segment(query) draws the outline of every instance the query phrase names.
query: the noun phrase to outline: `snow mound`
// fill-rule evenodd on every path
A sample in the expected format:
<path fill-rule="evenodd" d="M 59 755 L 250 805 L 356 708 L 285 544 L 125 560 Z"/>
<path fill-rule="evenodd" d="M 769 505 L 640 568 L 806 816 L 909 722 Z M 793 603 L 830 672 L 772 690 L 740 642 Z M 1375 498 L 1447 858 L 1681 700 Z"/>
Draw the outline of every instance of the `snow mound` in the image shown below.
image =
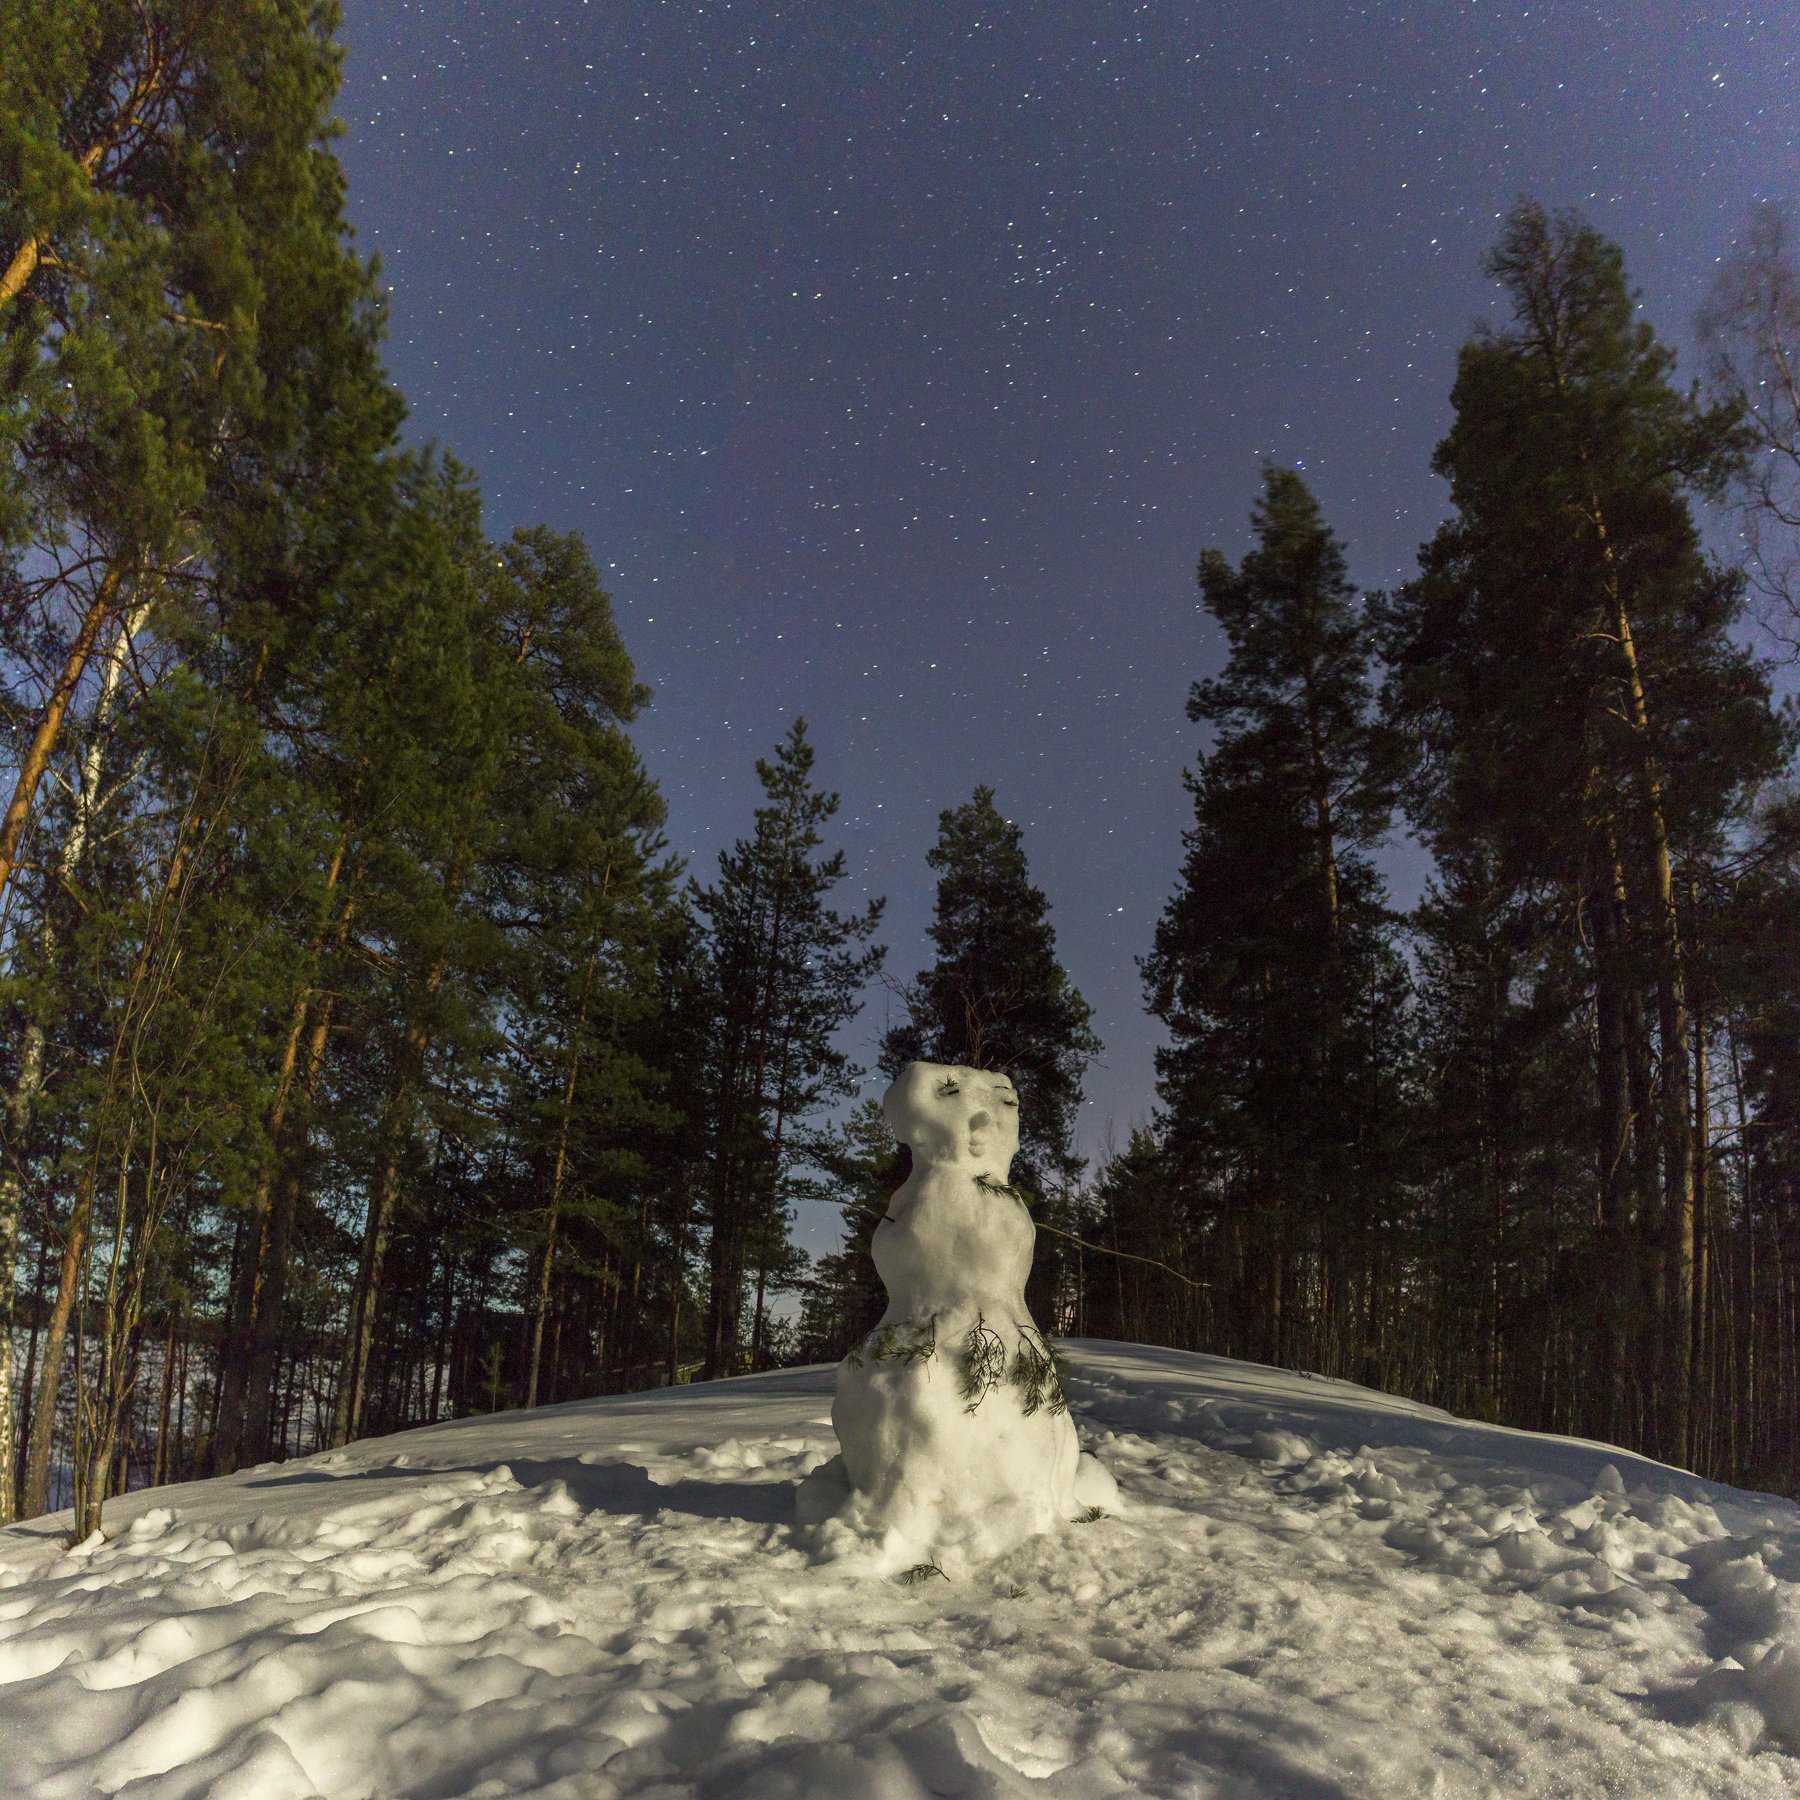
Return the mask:
<path fill-rule="evenodd" d="M 0 1695 L 8 1791 L 40 1800 L 276 1800 L 526 1795 L 774 1800 L 1143 1795 L 1385 1800 L 1400 1794 L 1788 1800 L 1800 1790 L 1800 1512 L 1789 1502 L 1712 1485 L 1611 1447 L 1486 1427 L 1342 1383 L 1170 1351 L 1076 1342 L 1066 1389 L 1082 1430 L 1117 1476 L 1127 1510 L 1028 1539 L 963 1583 L 879 1581 L 812 1560 L 792 1510 L 798 1483 L 832 1454 L 829 1368 L 456 1423 L 110 1504 L 105 1541 L 64 1549 L 54 1520 L 0 1533 Z"/>

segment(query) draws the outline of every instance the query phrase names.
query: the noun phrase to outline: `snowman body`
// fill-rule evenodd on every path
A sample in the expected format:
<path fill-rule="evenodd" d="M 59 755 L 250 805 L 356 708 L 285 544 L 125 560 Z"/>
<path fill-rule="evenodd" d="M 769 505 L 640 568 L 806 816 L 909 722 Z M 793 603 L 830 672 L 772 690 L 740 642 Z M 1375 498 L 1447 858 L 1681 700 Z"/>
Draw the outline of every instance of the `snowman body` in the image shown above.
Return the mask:
<path fill-rule="evenodd" d="M 1116 1506 L 1116 1489 L 1100 1465 L 1081 1455 L 1050 1346 L 1030 1316 L 1024 1295 L 1037 1233 L 1022 1199 L 1007 1183 L 1018 1142 L 1018 1096 L 1007 1076 L 965 1067 L 913 1062 L 897 1077 L 883 1104 L 893 1135 L 912 1150 L 913 1169 L 874 1231 L 871 1253 L 890 1300 L 882 1321 L 841 1365 L 831 1418 L 842 1453 L 807 1479 L 799 1499 L 802 1519 L 837 1523 L 839 1540 L 873 1546 L 883 1569 L 932 1564 L 951 1573 L 1059 1525 L 1087 1506 Z"/>

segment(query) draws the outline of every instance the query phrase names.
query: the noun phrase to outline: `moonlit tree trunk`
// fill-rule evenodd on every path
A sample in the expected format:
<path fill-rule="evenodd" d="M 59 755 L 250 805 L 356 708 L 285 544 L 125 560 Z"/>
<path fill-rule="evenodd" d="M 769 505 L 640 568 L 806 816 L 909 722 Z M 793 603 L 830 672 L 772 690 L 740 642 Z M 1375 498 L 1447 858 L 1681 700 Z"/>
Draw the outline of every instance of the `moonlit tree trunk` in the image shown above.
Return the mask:
<path fill-rule="evenodd" d="M 274 1451 L 274 1391 L 284 1320 L 293 1228 L 299 1200 L 308 1133 L 303 1117 L 315 1094 L 335 1011 L 336 995 L 328 992 L 315 999 L 298 1099 L 303 1119 L 297 1129 L 290 1117 L 277 1147 L 279 1162 L 268 1220 L 265 1267 L 248 1349 L 245 1439 L 251 1458 L 265 1461 Z M 341 918 L 340 944 L 348 929 L 350 910 L 346 907 Z"/>
<path fill-rule="evenodd" d="M 401 1148 L 412 1097 L 412 1082 L 404 1072 L 395 1087 L 381 1135 L 382 1148 L 375 1185 L 370 1195 L 361 1258 L 350 1301 L 342 1372 L 335 1403 L 329 1445 L 338 1448 L 360 1435 L 365 1410 L 375 1316 L 398 1202 Z M 422 1060 L 425 1036 L 416 1028 L 408 1032 L 408 1061 L 414 1053 Z"/>
<path fill-rule="evenodd" d="M 6 1102 L 6 1153 L 0 1160 L 0 1452 L 5 1455 L 4 1479 L 0 1481 L 0 1524 L 11 1523 L 14 1513 L 13 1448 L 17 1428 L 14 1413 L 13 1321 L 15 1314 L 15 1270 L 28 1141 L 36 1106 L 44 1085 L 47 1034 L 41 1013 L 34 1013 L 26 1025 L 13 1089 Z M 46 980 L 50 979 L 59 951 L 55 909 L 57 895 L 75 880 L 85 859 L 96 824 L 112 795 L 102 790 L 105 753 L 110 741 L 119 690 L 133 641 L 147 620 L 149 605 L 140 602 L 121 623 L 102 660 L 87 742 L 82 754 L 70 826 L 57 852 L 39 926 L 39 953 Z M 59 1335 L 45 1348 L 46 1368 L 54 1362 L 59 1377 L 63 1341 Z M 42 1507 L 28 1503 L 26 1516 Z"/>
<path fill-rule="evenodd" d="M 212 1446 L 212 1467 L 221 1474 L 239 1467 L 249 1432 L 248 1412 L 255 1407 L 266 1431 L 269 1397 L 255 1393 L 256 1372 L 251 1369 L 259 1342 L 265 1353 L 262 1377 L 268 1379 L 266 1332 L 260 1330 L 269 1287 L 287 1253 L 287 1219 L 277 1220 L 271 1207 L 289 1173 L 288 1115 L 309 1015 L 330 1016 L 332 997 L 318 995 L 312 985 L 302 985 L 294 996 L 265 1124 L 269 1165 L 260 1172 L 253 1187 L 245 1223 L 245 1249 L 233 1283 L 226 1331 L 220 1354 L 220 1424 Z M 338 907 L 336 897 L 347 856 L 347 839 L 340 834 L 329 859 L 319 903 L 322 915 L 308 948 L 308 967 L 314 980 L 328 944 L 340 947 L 347 936 L 355 898 Z M 335 924 L 328 928 L 325 917 L 335 908 Z"/>
<path fill-rule="evenodd" d="M 5 898 L 39 788 L 57 746 L 65 718 L 104 627 L 116 608 L 122 574 L 116 563 L 107 570 L 86 607 L 56 680 L 44 703 L 21 763 L 11 799 L 0 822 L 0 899 Z"/>
<path fill-rule="evenodd" d="M 526 1403 L 527 1410 L 537 1406 L 545 1322 L 549 1304 L 561 1200 L 566 1174 L 573 1102 L 581 1070 L 581 1036 L 586 1024 L 591 986 L 598 960 L 597 948 L 584 975 L 582 993 L 571 1041 L 563 1089 L 540 1269 L 535 1300 Z"/>

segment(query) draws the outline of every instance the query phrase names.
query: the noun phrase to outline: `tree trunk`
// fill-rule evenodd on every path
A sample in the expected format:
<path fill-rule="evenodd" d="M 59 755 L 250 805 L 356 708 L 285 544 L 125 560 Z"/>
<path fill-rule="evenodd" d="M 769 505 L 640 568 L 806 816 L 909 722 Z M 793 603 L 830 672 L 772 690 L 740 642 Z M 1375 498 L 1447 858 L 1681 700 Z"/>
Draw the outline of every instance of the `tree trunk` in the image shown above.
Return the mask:
<path fill-rule="evenodd" d="M 1662 1437 L 1674 1455 L 1683 1455 L 1689 1434 L 1691 1324 L 1695 1190 L 1689 1107 L 1690 1055 L 1686 975 L 1662 785 L 1651 742 L 1645 689 L 1619 570 L 1599 495 L 1589 486 L 1590 520 L 1602 553 L 1602 587 L 1618 652 L 1645 829 L 1652 891 L 1652 936 L 1657 956 L 1658 1033 L 1660 1041 L 1658 1112 L 1662 1138 L 1664 1270 Z"/>
<path fill-rule="evenodd" d="M 244 1252 L 237 1265 L 221 1337 L 219 1423 L 210 1451 L 210 1465 L 214 1474 L 230 1473 L 240 1466 L 245 1436 L 250 1341 L 255 1328 L 270 1252 L 268 1215 L 272 1172 L 265 1167 L 256 1178 L 243 1226 Z M 303 988 L 295 998 L 264 1126 L 270 1159 L 279 1158 L 284 1118 L 308 1008 L 308 991 Z"/>
<path fill-rule="evenodd" d="M 177 1307 L 171 1305 L 167 1332 L 163 1348 L 163 1361 L 157 1418 L 156 1443 L 151 1481 L 152 1486 L 160 1486 L 170 1479 L 169 1434 L 174 1389 L 176 1332 L 179 1313 Z"/>
<path fill-rule="evenodd" d="M 1704 1434 L 1711 1429 L 1711 1408 L 1704 1403 L 1708 1392 L 1706 1346 L 1710 1187 L 1709 1178 L 1708 1064 L 1706 1034 L 1703 1022 L 1697 1016 L 1693 1039 L 1693 1123 L 1691 1189 L 1693 1195 L 1688 1259 L 1690 1339 L 1688 1349 L 1690 1404 L 1686 1446 L 1686 1465 L 1696 1468 L 1704 1459 L 1701 1448 Z"/>
<path fill-rule="evenodd" d="M 725 1204 L 716 1209 L 708 1245 L 709 1288 L 703 1378 L 712 1379 L 735 1373 L 735 1349 L 738 1333 L 742 1257 L 736 1241 L 738 1232 Z"/>
<path fill-rule="evenodd" d="M 568 1065 L 564 1080 L 541 1267 L 538 1281 L 530 1349 L 526 1409 L 536 1408 L 546 1313 L 549 1303 L 561 1198 L 565 1179 L 573 1103 L 582 1061 L 582 1038 L 588 1013 L 591 984 L 598 964 L 599 948 L 597 944 L 584 974 L 577 1017 L 571 1037 Z"/>
<path fill-rule="evenodd" d="M 754 1294 L 753 1323 L 751 1337 L 751 1368 L 753 1372 L 762 1369 L 762 1338 L 764 1314 L 765 1288 L 768 1258 L 765 1251 L 758 1258 Z"/>
<path fill-rule="evenodd" d="M 390 1113 L 382 1134 L 383 1149 L 377 1179 L 369 1204 L 359 1268 L 351 1298 L 341 1379 L 335 1402 L 330 1447 L 339 1448 L 360 1434 L 365 1410 L 374 1321 L 398 1197 L 402 1119 L 411 1097 L 410 1083 L 402 1079 L 390 1104 Z"/>
<path fill-rule="evenodd" d="M 677 1382 L 679 1362 L 679 1337 L 681 1302 L 685 1279 L 685 1232 L 689 1202 L 685 1177 L 680 1180 L 680 1206 L 672 1236 L 672 1249 L 667 1356 L 668 1385 L 672 1388 Z"/>
<path fill-rule="evenodd" d="M 771 1151 L 771 1173 L 767 1215 L 759 1232 L 751 1352 L 752 1370 L 761 1368 L 766 1282 L 774 1250 L 774 1233 L 778 1220 L 784 1135 L 789 1099 L 786 1086 L 792 1043 L 790 1034 L 784 1033 L 778 1067 Z"/>
<path fill-rule="evenodd" d="M 1617 879 L 1611 892 L 1596 895 L 1590 913 L 1594 935 L 1594 951 L 1598 1122 L 1595 1235 L 1602 1302 L 1602 1371 L 1586 1427 L 1605 1441 L 1618 1434 L 1625 1409 L 1625 1386 L 1629 1361 L 1624 1322 L 1629 1288 L 1623 1277 L 1629 1265 L 1629 1194 L 1633 1115 L 1627 1027 L 1628 1007 Z"/>
<path fill-rule="evenodd" d="M 268 1211 L 262 1288 L 257 1300 L 248 1348 L 245 1442 L 254 1461 L 267 1460 L 273 1452 L 273 1394 L 285 1320 L 285 1298 L 293 1232 L 310 1138 L 306 1117 L 314 1100 L 338 996 L 329 991 L 315 999 L 297 1096 L 298 1122 L 291 1115 L 284 1121 L 277 1147 L 279 1158 L 272 1201 Z M 345 907 L 339 941 L 347 931 L 350 909 Z"/>
<path fill-rule="evenodd" d="M 10 882 L 38 788 L 55 749 L 67 710 L 75 695 L 100 632 L 115 608 L 122 577 L 117 564 L 107 569 L 81 621 L 21 762 L 13 794 L 0 824 L 0 900 Z"/>
<path fill-rule="evenodd" d="M 25 1463 L 21 1516 L 29 1519 L 46 1511 L 49 1463 L 67 1338 L 80 1278 L 93 1199 L 93 1171 L 84 1169 L 77 1183 L 76 1196 L 65 1233 L 57 1292 L 44 1333 L 44 1345 Z"/>
<path fill-rule="evenodd" d="M 42 1019 L 34 1014 L 26 1026 L 13 1089 L 6 1104 L 6 1152 L 0 1160 L 0 1451 L 10 1472 L 17 1426 L 13 1415 L 14 1372 L 12 1344 L 18 1231 L 31 1122 L 44 1084 L 47 1035 Z M 101 780 L 113 714 L 131 643 L 148 618 L 148 605 L 140 603 L 121 623 L 102 662 L 88 741 L 84 749 L 71 824 L 58 853 L 40 927 L 40 953 L 46 980 L 54 969 L 59 948 L 54 909 L 58 891 L 72 884 L 79 873 L 102 805 Z M 13 1521 L 14 1484 L 10 1478 L 0 1482 L 0 1527 Z"/>
<path fill-rule="evenodd" d="M 1598 550 L 1602 627 L 1616 646 L 1622 717 L 1630 735 L 1652 897 L 1650 940 L 1655 950 L 1659 1049 L 1657 1105 L 1662 1171 L 1660 1369 L 1663 1378 L 1656 1423 L 1664 1447 L 1679 1455 L 1688 1438 L 1694 1200 L 1686 972 L 1675 902 L 1675 887 L 1662 783 L 1651 740 L 1645 686 L 1607 514 L 1586 449 L 1577 438 L 1571 468 Z M 1569 385 L 1561 335 L 1550 307 L 1536 306 L 1537 331 L 1558 395 L 1567 397 Z"/>
<path fill-rule="evenodd" d="M 16 1457 L 8 1472 L 8 1478 L 22 1503 L 23 1476 L 25 1460 L 25 1442 L 29 1434 L 43 1324 L 43 1312 L 50 1258 L 51 1241 L 55 1235 L 54 1205 L 51 1196 L 46 1192 L 44 1207 L 44 1219 L 31 1288 L 34 1304 L 34 1314 L 28 1334 L 26 1364 L 18 1387 L 25 1397 L 24 1413 L 18 1424 L 19 1440 Z"/>
<path fill-rule="evenodd" d="M 239 1465 L 247 1439 L 258 1435 L 248 1427 L 247 1409 L 257 1410 L 265 1437 L 270 1416 L 269 1395 L 254 1398 L 258 1376 L 250 1368 L 259 1338 L 264 1341 L 266 1365 L 266 1333 L 260 1330 L 268 1282 L 282 1278 L 276 1266 L 287 1254 L 286 1231 L 277 1247 L 270 1199 L 287 1175 L 285 1131 L 292 1086 L 309 1013 L 315 1009 L 314 984 L 328 941 L 341 946 L 348 932 L 354 898 L 339 909 L 335 929 L 327 925 L 348 848 L 347 836 L 340 832 L 329 860 L 319 901 L 320 916 L 307 949 L 307 976 L 296 991 L 264 1125 L 269 1163 L 257 1175 L 247 1212 L 246 1250 L 233 1283 L 227 1326 L 221 1345 L 220 1429 L 212 1448 L 212 1463 L 216 1473 L 228 1473 Z M 263 1381 L 273 1376 L 272 1365 L 260 1371 Z M 331 1002 L 324 1001 L 327 1018 Z"/>
<path fill-rule="evenodd" d="M 16 1079 L 6 1108 L 7 1142 L 0 1174 L 0 1456 L 5 1477 L 0 1483 L 0 1526 L 13 1523 L 15 1490 L 12 1476 L 15 1454 L 13 1329 L 16 1311 L 16 1268 L 28 1138 L 35 1105 L 43 1084 L 46 1035 L 35 1016 L 26 1027 Z M 46 918 L 45 937 L 52 935 Z"/>

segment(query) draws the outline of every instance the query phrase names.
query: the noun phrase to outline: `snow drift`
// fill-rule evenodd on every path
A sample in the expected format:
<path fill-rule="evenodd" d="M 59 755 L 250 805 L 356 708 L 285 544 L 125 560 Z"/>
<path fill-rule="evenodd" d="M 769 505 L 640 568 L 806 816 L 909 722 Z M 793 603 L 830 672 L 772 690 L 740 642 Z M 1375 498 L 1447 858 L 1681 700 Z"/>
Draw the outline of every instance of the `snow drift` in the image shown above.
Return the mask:
<path fill-rule="evenodd" d="M 1111 1344 L 1072 1343 L 1068 1394 L 1084 1433 L 1119 1478 L 1126 1511 L 1025 1541 L 963 1582 L 902 1586 L 813 1560 L 791 1515 L 797 1482 L 832 1454 L 829 1368 L 464 1421 L 109 1504 L 107 1541 L 64 1550 L 55 1520 L 0 1533 L 0 1704 L 6 1791 L 36 1800 L 554 1795 L 763 1800 L 1145 1795 L 1311 1800 L 1608 1795 L 1787 1800 L 1800 1790 L 1800 1513 L 1790 1502 L 1724 1488 L 1604 1446 L 1477 1425 L 1349 1385 L 1211 1358 Z"/>

